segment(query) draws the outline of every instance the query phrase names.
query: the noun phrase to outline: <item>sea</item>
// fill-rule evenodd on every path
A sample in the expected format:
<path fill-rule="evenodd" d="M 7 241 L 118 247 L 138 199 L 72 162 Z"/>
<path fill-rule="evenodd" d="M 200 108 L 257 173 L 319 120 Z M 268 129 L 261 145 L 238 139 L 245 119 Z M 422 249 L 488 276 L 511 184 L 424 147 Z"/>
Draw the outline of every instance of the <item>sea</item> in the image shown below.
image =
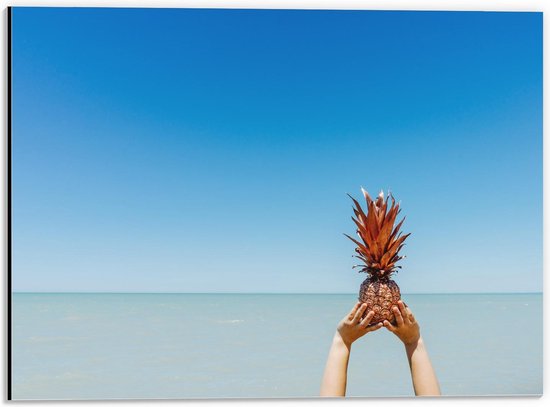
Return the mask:
<path fill-rule="evenodd" d="M 357 295 L 339 294 L 198 294 L 16 293 L 12 295 L 11 360 L 12 399 L 75 399 L 79 400 L 136 399 L 242 398 L 312 398 L 318 396 L 325 363 L 337 323 L 354 305 Z M 443 394 L 449 396 L 539 395 L 543 392 L 543 339 L 542 294 L 404 294 L 403 298 L 416 316 Z M 347 397 L 409 397 L 414 395 L 409 368 L 403 345 L 390 331 L 382 329 L 362 337 L 353 345 L 348 370 Z"/>

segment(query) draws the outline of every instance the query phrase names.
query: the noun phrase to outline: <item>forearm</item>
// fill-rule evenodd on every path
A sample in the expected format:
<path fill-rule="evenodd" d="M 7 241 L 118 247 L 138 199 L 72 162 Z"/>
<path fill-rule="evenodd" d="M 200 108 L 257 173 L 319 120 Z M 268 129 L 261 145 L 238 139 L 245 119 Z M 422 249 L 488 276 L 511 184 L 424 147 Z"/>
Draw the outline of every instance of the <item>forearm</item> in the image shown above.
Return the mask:
<path fill-rule="evenodd" d="M 422 338 L 418 338 L 420 339 L 414 343 L 405 346 L 410 367 L 415 395 L 420 396 L 436 396 L 440 395 L 440 390 L 437 378 Z"/>
<path fill-rule="evenodd" d="M 325 369 L 321 387 L 320 395 L 328 397 L 340 397 L 345 396 L 347 379 L 347 370 L 351 348 L 351 344 L 346 344 L 338 332 L 334 336 Z"/>

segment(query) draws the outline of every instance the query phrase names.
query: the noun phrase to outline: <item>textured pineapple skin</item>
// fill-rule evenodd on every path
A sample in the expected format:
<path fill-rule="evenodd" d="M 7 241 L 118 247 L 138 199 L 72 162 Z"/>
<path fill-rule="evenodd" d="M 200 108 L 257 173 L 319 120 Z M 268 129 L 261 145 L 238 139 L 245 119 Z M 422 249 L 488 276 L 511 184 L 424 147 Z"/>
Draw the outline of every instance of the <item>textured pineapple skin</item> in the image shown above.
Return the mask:
<path fill-rule="evenodd" d="M 392 307 L 397 305 L 397 303 L 401 298 L 399 286 L 395 282 L 389 278 L 381 279 L 369 277 L 361 284 L 359 295 L 359 301 L 368 305 L 364 315 L 368 314 L 371 310 L 375 312 L 371 324 L 376 324 L 385 320 L 386 319 L 392 323 L 395 323 L 395 317 L 392 311 Z"/>

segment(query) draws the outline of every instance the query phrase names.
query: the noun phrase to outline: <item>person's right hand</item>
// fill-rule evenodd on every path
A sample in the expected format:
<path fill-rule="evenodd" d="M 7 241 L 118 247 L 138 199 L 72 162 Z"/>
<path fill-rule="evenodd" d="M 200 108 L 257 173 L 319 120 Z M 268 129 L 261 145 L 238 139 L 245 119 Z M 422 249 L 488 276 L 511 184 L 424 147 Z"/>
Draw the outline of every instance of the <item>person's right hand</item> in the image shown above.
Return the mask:
<path fill-rule="evenodd" d="M 350 348 L 352 343 L 356 340 L 368 333 L 376 330 L 382 327 L 382 323 L 371 326 L 369 325 L 374 315 L 374 311 L 370 311 L 367 315 L 363 317 L 367 307 L 366 303 L 357 302 L 348 315 L 341 320 L 337 328 L 337 332 L 348 349 Z"/>
<path fill-rule="evenodd" d="M 394 306 L 392 310 L 395 316 L 397 326 L 393 325 L 387 320 L 383 322 L 385 327 L 396 335 L 407 347 L 416 344 L 420 338 L 420 330 L 419 325 L 411 311 L 408 307 L 406 307 L 402 301 L 398 301 L 398 307 Z"/>

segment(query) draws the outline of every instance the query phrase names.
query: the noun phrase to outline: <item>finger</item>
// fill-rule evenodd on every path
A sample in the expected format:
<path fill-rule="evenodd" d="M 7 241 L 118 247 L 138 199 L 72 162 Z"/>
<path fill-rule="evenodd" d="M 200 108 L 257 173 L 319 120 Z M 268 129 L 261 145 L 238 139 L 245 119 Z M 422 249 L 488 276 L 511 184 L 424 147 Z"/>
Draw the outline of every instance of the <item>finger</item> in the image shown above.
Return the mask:
<path fill-rule="evenodd" d="M 407 316 L 409 320 L 411 323 L 415 323 L 415 318 L 412 312 L 409 307 L 404 308 L 406 309 Z"/>
<path fill-rule="evenodd" d="M 377 330 L 383 327 L 384 325 L 381 321 L 380 323 L 373 325 L 369 327 L 367 327 L 366 331 L 368 332 L 372 332 Z"/>
<path fill-rule="evenodd" d="M 388 320 L 384 320 L 383 323 L 384 327 L 386 327 L 389 331 L 394 332 L 398 329 L 397 328 L 391 324 Z"/>
<path fill-rule="evenodd" d="M 367 328 L 375 314 L 372 310 L 367 313 L 367 315 L 361 320 L 360 324 L 362 327 Z"/>
<path fill-rule="evenodd" d="M 403 317 L 400 311 L 399 312 L 399 308 L 394 306 L 392 309 L 393 312 L 395 316 L 397 322 L 397 326 L 400 327 L 404 325 L 404 322 Z"/>
<path fill-rule="evenodd" d="M 357 302 L 352 309 L 348 315 L 348 320 L 350 321 L 352 320 L 354 316 L 361 304 L 361 302 Z"/>
<path fill-rule="evenodd" d="M 398 300 L 397 305 L 399 308 L 399 314 L 400 312 L 402 319 L 403 317 L 403 322 L 409 322 L 409 312 L 408 314 L 406 307 L 405 309 L 405 304 L 403 304 L 403 301 L 399 301 Z"/>
<path fill-rule="evenodd" d="M 351 322 L 352 322 L 352 324 L 358 324 L 367 307 L 368 306 L 364 303 L 360 305 L 355 314 Z"/>

